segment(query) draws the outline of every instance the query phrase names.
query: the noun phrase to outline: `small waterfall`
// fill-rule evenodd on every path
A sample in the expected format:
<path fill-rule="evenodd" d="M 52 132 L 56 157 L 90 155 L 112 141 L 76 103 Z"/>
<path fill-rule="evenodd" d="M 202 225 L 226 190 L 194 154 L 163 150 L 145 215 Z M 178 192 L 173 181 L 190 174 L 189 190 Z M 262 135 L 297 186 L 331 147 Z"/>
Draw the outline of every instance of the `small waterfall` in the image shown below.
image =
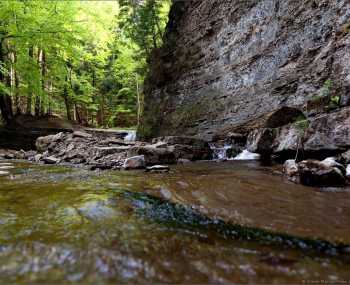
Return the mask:
<path fill-rule="evenodd" d="M 240 154 L 233 158 L 233 160 L 259 160 L 261 156 L 260 155 L 256 153 L 252 153 L 247 150 L 243 150 Z"/>
<path fill-rule="evenodd" d="M 209 143 L 210 147 L 213 152 L 213 159 L 216 160 L 226 160 L 230 159 L 228 156 L 228 151 L 232 149 L 232 145 L 225 144 L 223 147 L 219 147 L 212 143 Z"/>
<path fill-rule="evenodd" d="M 128 142 L 132 142 L 136 141 L 136 131 L 128 131 L 128 134 L 124 137 L 124 141 Z"/>

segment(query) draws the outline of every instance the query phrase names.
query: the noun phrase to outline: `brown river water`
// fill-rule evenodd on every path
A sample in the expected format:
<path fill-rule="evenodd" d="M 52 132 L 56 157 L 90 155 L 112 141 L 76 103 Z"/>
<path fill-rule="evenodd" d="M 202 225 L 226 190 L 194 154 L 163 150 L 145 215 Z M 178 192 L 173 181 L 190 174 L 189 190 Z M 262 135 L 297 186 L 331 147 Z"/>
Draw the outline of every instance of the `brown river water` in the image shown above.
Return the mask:
<path fill-rule="evenodd" d="M 294 284 L 350 284 L 350 198 L 350 189 L 324 189 L 308 188 L 285 181 L 279 173 L 279 167 L 264 167 L 255 163 L 233 162 L 218 163 L 204 162 L 172 167 L 169 174 L 152 174 L 139 171 L 124 172 L 112 171 L 96 172 L 75 168 L 37 165 L 24 162 L 13 162 L 15 168 L 10 170 L 11 176 L 0 176 L 0 284 L 158 284 L 162 283 L 181 284 Z"/>

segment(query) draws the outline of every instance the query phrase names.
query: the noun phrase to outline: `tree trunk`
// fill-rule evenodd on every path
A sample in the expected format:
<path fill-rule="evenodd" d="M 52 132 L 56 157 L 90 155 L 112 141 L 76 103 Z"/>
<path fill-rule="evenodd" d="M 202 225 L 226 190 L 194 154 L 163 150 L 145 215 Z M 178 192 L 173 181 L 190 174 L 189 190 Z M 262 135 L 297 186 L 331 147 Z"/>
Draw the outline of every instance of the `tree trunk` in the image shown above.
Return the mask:
<path fill-rule="evenodd" d="M 46 84 L 45 79 L 47 70 L 46 63 L 46 55 L 44 50 L 42 50 L 41 53 L 41 82 L 43 95 L 45 94 L 46 90 Z M 45 106 L 43 98 L 41 99 L 40 112 L 42 116 L 45 114 Z"/>
<path fill-rule="evenodd" d="M 66 108 L 66 109 L 67 118 L 70 122 L 71 120 L 70 105 L 68 95 L 68 90 L 67 86 L 68 82 L 68 76 L 66 76 L 65 79 L 65 83 L 63 96 Z"/>
<path fill-rule="evenodd" d="M 12 101 L 10 96 L 3 91 L 1 91 L 0 96 L 0 108 L 1 114 L 4 120 L 7 124 L 9 124 L 13 118 Z M 4 66 L 5 60 L 5 56 L 3 48 L 3 41 L 0 41 L 0 64 Z M 9 83 L 7 82 L 5 77 L 6 77 L 2 70 L 0 70 L 0 82 L 4 84 Z"/>
<path fill-rule="evenodd" d="M 32 110 L 32 102 L 33 92 L 31 84 L 33 84 L 30 82 L 28 87 L 27 102 L 27 109 L 26 113 L 29 114 L 31 114 Z M 29 49 L 28 54 L 31 60 L 33 60 L 34 56 L 34 49 L 32 45 Z"/>
<path fill-rule="evenodd" d="M 35 99 L 35 117 L 40 117 L 41 105 L 41 94 L 36 94 Z M 38 50 L 37 59 L 38 65 L 41 66 L 42 58 L 42 50 L 40 49 Z"/>

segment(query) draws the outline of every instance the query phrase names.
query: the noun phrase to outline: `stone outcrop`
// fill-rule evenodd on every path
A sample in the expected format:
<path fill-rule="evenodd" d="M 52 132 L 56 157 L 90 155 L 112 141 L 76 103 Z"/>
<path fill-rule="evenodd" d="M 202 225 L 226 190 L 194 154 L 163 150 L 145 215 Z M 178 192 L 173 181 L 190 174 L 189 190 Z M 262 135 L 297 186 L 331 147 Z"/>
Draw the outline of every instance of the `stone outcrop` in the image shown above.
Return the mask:
<path fill-rule="evenodd" d="M 180 137 L 168 137 L 156 138 L 152 144 L 138 141 L 134 142 L 128 141 L 115 137 L 80 131 L 76 131 L 72 133 L 60 133 L 53 135 L 38 138 L 36 142 L 37 152 L 33 151 L 21 153 L 22 157 L 37 162 L 42 162 L 46 164 L 55 164 L 86 165 L 93 169 L 138 169 L 150 166 L 159 165 L 150 172 L 156 172 L 168 168 L 164 166 L 158 166 L 161 164 L 174 164 L 183 160 L 189 160 L 189 161 L 210 159 L 212 152 L 207 142 L 200 139 L 186 136 Z M 8 151 L 4 155 L 10 156 Z"/>
<path fill-rule="evenodd" d="M 266 128 L 266 115 L 284 107 L 296 107 L 309 117 L 347 106 L 350 102 L 350 4 L 348 0 L 331 1 L 287 0 L 237 1 L 215 0 L 207 1 L 190 0 L 186 1 L 174 1 L 167 30 L 165 44 L 161 49 L 155 50 L 151 60 L 151 70 L 145 85 L 145 110 L 140 135 L 146 138 L 168 135 L 193 135 L 211 140 L 216 137 L 223 137 L 232 132 L 248 133 L 256 128 Z M 323 141 L 328 146 L 327 138 L 335 132 L 340 133 L 336 126 L 325 119 L 322 123 L 327 125 L 320 134 L 322 143 L 312 131 L 322 129 L 317 122 L 310 124 L 310 139 L 305 142 L 305 147 L 309 149 L 324 149 Z M 272 129 L 291 122 L 285 109 L 287 121 L 275 126 L 276 119 L 269 121 Z M 288 146 L 284 143 L 279 145 L 281 150 L 291 147 L 295 149 L 295 143 Z M 345 144 L 341 141 L 337 141 L 336 146 Z"/>
<path fill-rule="evenodd" d="M 336 155 L 344 152 L 350 149 L 350 107 L 345 107 L 334 111 L 307 118 L 302 118 L 299 120 L 277 128 L 262 128 L 251 131 L 248 136 L 247 149 L 250 151 L 262 154 L 273 154 L 287 158 L 294 158 L 298 148 L 304 157 L 315 157 L 323 159 L 331 155 Z M 345 162 L 350 161 L 350 154 L 344 153 L 339 159 Z"/>

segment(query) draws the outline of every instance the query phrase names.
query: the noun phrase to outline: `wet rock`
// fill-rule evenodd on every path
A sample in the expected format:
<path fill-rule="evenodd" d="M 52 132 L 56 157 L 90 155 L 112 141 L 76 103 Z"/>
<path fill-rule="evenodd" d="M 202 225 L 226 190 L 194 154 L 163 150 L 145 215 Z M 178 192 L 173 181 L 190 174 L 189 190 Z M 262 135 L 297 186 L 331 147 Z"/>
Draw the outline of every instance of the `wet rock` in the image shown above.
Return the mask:
<path fill-rule="evenodd" d="M 147 167 L 146 168 L 145 172 L 161 172 L 159 173 L 169 172 L 170 170 L 169 166 L 161 165 L 153 165 L 155 166 Z"/>
<path fill-rule="evenodd" d="M 272 147 L 276 134 L 275 129 L 263 128 L 261 129 L 257 129 L 253 131 L 248 135 L 247 144 L 247 149 L 249 152 L 262 154 L 264 155 L 268 155 L 272 153 Z"/>
<path fill-rule="evenodd" d="M 350 164 L 350 150 L 347 151 L 339 155 L 338 160 L 345 165 Z"/>
<path fill-rule="evenodd" d="M 180 165 L 191 163 L 191 162 L 189 159 L 185 159 L 181 158 L 177 160 L 177 164 L 181 164 Z"/>
<path fill-rule="evenodd" d="M 211 159 L 212 151 L 208 142 L 204 140 L 198 138 L 187 136 L 168 136 L 166 137 L 161 137 L 153 139 L 152 143 L 154 147 L 159 148 L 164 148 L 166 147 L 169 151 L 174 153 L 176 159 L 183 158 L 191 160 L 202 160 Z"/>
<path fill-rule="evenodd" d="M 299 173 L 299 169 L 298 165 L 295 160 L 288 160 L 284 163 L 283 167 L 283 171 L 284 173 L 288 178 L 289 179 L 295 182 L 298 180 Z"/>
<path fill-rule="evenodd" d="M 25 159 L 29 160 L 33 160 L 34 158 L 37 154 L 37 152 L 33 150 L 25 152 L 24 157 Z"/>
<path fill-rule="evenodd" d="M 45 164 L 56 164 L 60 162 L 60 159 L 57 158 L 53 156 L 49 156 L 47 157 L 43 157 L 42 160 Z"/>
<path fill-rule="evenodd" d="M 322 187 L 333 186 L 333 187 L 338 186 L 344 186 L 346 183 L 344 176 L 339 168 L 329 166 L 319 161 L 315 160 L 305 160 L 298 164 L 300 179 L 301 184 L 308 186 Z"/>
<path fill-rule="evenodd" d="M 346 171 L 346 176 L 349 180 L 350 178 L 350 163 L 348 166 L 347 164 Z"/>
<path fill-rule="evenodd" d="M 170 150 L 167 148 L 158 148 L 151 146 L 145 146 L 141 147 L 132 147 L 132 148 L 128 150 L 127 155 L 128 157 L 141 155 L 144 156 L 146 164 L 148 165 L 165 164 L 173 164 L 176 162 L 176 158 L 174 152 L 175 151 Z"/>
<path fill-rule="evenodd" d="M 74 131 L 73 134 L 73 138 L 92 138 L 92 135 L 88 133 L 80 131 Z"/>
<path fill-rule="evenodd" d="M 42 154 L 38 154 L 34 156 L 34 160 L 35 162 L 39 162 L 43 156 Z"/>
<path fill-rule="evenodd" d="M 146 163 L 145 156 L 143 155 L 138 155 L 140 156 L 135 156 L 127 158 L 124 163 L 123 168 L 127 170 L 132 169 L 141 169 L 146 167 Z"/>
<path fill-rule="evenodd" d="M 24 159 L 25 157 L 25 153 L 24 151 L 20 151 L 5 149 L 0 149 L 0 157 L 6 159 Z"/>
<path fill-rule="evenodd" d="M 338 163 L 334 157 L 331 157 L 327 158 L 321 161 L 322 164 L 328 167 L 334 167 L 339 169 L 343 174 L 344 176 L 346 173 L 346 169 L 342 164 Z"/>

